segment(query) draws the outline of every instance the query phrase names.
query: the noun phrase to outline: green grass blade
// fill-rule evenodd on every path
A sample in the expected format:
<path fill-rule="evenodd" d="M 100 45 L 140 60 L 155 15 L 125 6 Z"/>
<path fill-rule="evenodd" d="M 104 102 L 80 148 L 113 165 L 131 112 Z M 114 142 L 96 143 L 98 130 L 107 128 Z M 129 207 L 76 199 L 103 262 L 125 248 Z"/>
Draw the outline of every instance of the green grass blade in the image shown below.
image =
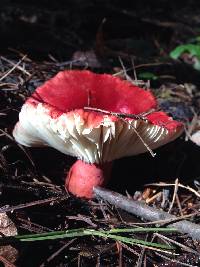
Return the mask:
<path fill-rule="evenodd" d="M 99 236 L 101 237 L 114 239 L 114 240 L 123 242 L 128 244 L 135 245 L 142 245 L 144 246 L 157 248 L 161 249 L 165 249 L 170 250 L 175 249 L 175 247 L 159 243 L 151 242 L 146 241 L 132 238 L 126 237 L 121 236 L 112 234 L 107 234 L 103 232 L 94 230 L 86 230 L 83 232 L 88 234 L 91 233 L 93 235 Z"/>
<path fill-rule="evenodd" d="M 17 240 L 25 242 L 33 241 L 50 240 L 61 238 L 79 237 L 80 236 L 85 235 L 83 231 L 85 230 L 81 228 L 79 229 L 75 229 L 63 231 L 56 231 L 41 233 L 35 234 L 19 235 L 12 237 L 4 237 L 0 238 L 0 241 L 13 240 Z"/>
<path fill-rule="evenodd" d="M 39 241 L 48 240 L 62 239 L 66 238 L 70 238 L 81 237 L 87 235 L 88 235 L 88 234 L 81 232 L 74 233 L 76 232 L 72 233 L 68 233 L 56 235 L 42 236 L 25 238 L 21 238 L 18 240 L 25 242 Z"/>
<path fill-rule="evenodd" d="M 140 232 L 138 233 L 149 232 L 166 232 L 170 233 L 172 232 L 176 232 L 178 231 L 174 228 L 160 228 L 156 227 L 152 228 L 139 227 L 137 228 L 114 228 L 108 231 L 104 231 L 104 232 L 109 234 L 110 233 L 136 233 Z"/>
<path fill-rule="evenodd" d="M 121 233 L 148 232 L 159 232 L 163 231 L 165 232 L 176 231 L 176 229 L 172 228 L 167 229 L 165 228 L 147 228 L 137 227 L 139 228 L 117 229 L 119 228 L 108 230 L 110 231 L 102 231 L 90 229 L 84 229 L 82 228 L 63 231 L 57 231 L 42 233 L 34 234 L 22 235 L 18 235 L 14 237 L 4 237 L 0 238 L 3 242 L 8 241 L 14 241 L 18 240 L 24 242 L 31 242 L 36 241 L 51 240 L 67 238 L 72 238 L 86 236 L 97 236 L 105 238 L 109 238 L 114 240 L 133 245 L 140 245 L 153 248 L 164 249 L 170 250 L 175 248 L 173 246 L 152 242 L 150 242 L 133 238 L 129 237 L 125 237 L 120 235 L 112 234 L 115 233 Z"/>

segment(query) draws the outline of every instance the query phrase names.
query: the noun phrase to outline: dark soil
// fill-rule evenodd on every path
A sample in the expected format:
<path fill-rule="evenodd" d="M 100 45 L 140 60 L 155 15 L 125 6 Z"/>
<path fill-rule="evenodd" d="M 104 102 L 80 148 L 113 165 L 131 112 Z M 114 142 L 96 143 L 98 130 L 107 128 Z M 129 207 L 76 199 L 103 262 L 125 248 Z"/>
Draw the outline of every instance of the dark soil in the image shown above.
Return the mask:
<path fill-rule="evenodd" d="M 186 130 L 190 126 L 195 113 L 199 113 L 199 97 L 200 73 L 182 60 L 172 61 L 168 53 L 178 45 L 186 42 L 199 35 L 199 5 L 194 1 L 129 1 L 85 1 L 81 0 L 69 1 L 46 1 L 2 0 L 0 10 L 0 54 L 0 193 L 0 211 L 6 211 L 16 226 L 19 234 L 36 233 L 77 228 L 108 229 L 115 227 L 129 227 L 144 221 L 98 200 L 88 201 L 70 196 L 63 190 L 65 177 L 75 159 L 66 156 L 51 148 L 25 148 L 17 144 L 12 137 L 12 130 L 17 121 L 20 108 L 28 96 L 40 85 L 60 70 L 69 69 L 89 69 L 99 73 L 115 73 L 123 70 L 122 61 L 128 74 L 134 81 L 134 68 L 138 77 L 145 72 L 150 72 L 159 77 L 150 81 L 151 88 L 158 98 L 161 108 L 185 124 Z M 96 237 L 30 242 L 16 242 L 11 244 L 18 252 L 15 263 L 8 262 L 6 266 L 70 266 L 178 266 L 200 266 L 199 258 L 200 248 L 198 242 L 180 234 L 164 234 L 186 247 L 182 248 L 177 244 L 174 253 L 170 254 L 136 246 L 129 246 L 107 239 Z M 108 186 L 111 190 L 132 196 L 151 205 L 168 211 L 173 197 L 174 187 L 145 186 L 145 184 L 162 182 L 173 183 L 178 178 L 180 183 L 191 186 L 198 194 L 200 174 L 200 148 L 190 141 L 185 141 L 185 132 L 179 139 L 158 149 L 155 159 L 148 153 L 134 157 L 117 160 L 114 165 L 111 180 Z M 176 200 L 170 212 L 178 216 L 193 214 L 199 210 L 199 197 L 189 190 L 179 189 Z M 151 241 L 153 234 L 133 236 L 136 238 Z M 198 223 L 200 218 L 197 213 L 191 220 Z M 26 54 L 27 56 L 20 63 L 18 69 L 15 65 Z M 16 69 L 1 79 L 14 65 Z M 3 253 L 1 262 L 5 264 L 7 258 Z M 164 193 L 167 197 L 165 203 L 161 204 Z M 157 241 L 162 242 L 160 236 Z M 187 88 L 191 89 L 189 94 Z"/>

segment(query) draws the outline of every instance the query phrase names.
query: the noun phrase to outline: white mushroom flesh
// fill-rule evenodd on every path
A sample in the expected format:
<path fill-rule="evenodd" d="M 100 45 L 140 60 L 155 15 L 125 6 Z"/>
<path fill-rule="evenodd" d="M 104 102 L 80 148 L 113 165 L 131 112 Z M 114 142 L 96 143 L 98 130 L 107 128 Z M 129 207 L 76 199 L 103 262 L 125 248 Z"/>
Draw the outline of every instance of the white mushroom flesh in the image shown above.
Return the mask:
<path fill-rule="evenodd" d="M 35 106 L 28 103 L 23 105 L 23 106 L 19 116 L 19 121 L 15 127 L 13 134 L 16 141 L 25 146 L 51 146 L 65 154 L 77 157 L 82 160 L 88 163 L 97 163 L 108 162 L 119 158 L 147 152 L 147 149 L 144 143 L 152 149 L 159 147 L 177 138 L 180 134 L 180 130 L 169 132 L 166 128 L 152 124 L 146 120 L 139 119 L 137 120 L 123 120 L 119 119 L 113 120 L 109 115 L 103 115 L 100 123 L 94 127 L 89 127 L 87 121 L 85 121 L 83 117 L 76 112 L 64 113 L 56 118 L 52 118 L 47 107 L 41 103 Z M 136 132 L 140 135 L 140 139 L 136 133 Z"/>

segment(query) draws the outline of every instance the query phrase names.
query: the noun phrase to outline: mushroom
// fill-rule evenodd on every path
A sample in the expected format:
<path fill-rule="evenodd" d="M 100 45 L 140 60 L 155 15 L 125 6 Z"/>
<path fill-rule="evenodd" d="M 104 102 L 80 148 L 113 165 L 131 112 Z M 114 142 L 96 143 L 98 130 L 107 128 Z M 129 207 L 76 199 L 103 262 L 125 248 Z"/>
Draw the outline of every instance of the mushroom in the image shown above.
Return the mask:
<path fill-rule="evenodd" d="M 79 197 L 93 198 L 93 187 L 99 185 L 105 185 L 109 179 L 113 160 L 128 156 L 140 154 L 156 148 L 173 140 L 181 134 L 183 128 L 181 123 L 176 121 L 161 111 L 153 111 L 158 107 L 155 98 L 149 90 L 145 90 L 138 87 L 129 82 L 107 74 L 96 74 L 90 71 L 69 70 L 60 72 L 54 77 L 35 90 L 31 97 L 29 97 L 23 106 L 19 115 L 19 121 L 16 125 L 13 131 L 13 135 L 16 141 L 25 146 L 31 147 L 36 146 L 50 146 L 60 151 L 65 154 L 79 158 L 71 168 L 68 174 L 65 185 L 67 190 Z"/>

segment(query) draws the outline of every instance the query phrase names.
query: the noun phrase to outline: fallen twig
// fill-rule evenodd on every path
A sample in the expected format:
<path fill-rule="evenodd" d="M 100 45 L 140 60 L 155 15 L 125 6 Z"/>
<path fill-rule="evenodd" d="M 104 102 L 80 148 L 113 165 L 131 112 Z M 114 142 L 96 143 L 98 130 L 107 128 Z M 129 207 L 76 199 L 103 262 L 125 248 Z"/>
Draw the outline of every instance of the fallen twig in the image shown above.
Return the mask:
<path fill-rule="evenodd" d="M 179 182 L 177 178 L 175 181 L 174 191 L 172 200 L 169 208 L 168 212 L 169 214 L 172 209 L 177 195 L 178 190 L 178 186 Z"/>
<path fill-rule="evenodd" d="M 39 266 L 42 267 L 46 266 L 46 264 L 53 260 L 56 256 L 57 256 L 65 249 L 70 245 L 77 239 L 75 238 L 71 240 L 63 245 L 56 251 L 45 260 L 45 262 L 44 262 Z"/>
<path fill-rule="evenodd" d="M 114 116 L 121 118 L 125 118 L 123 119 L 129 118 L 136 119 L 147 120 L 146 116 L 156 111 L 154 110 L 156 109 L 150 109 L 149 111 L 139 114 L 135 115 L 137 114 L 132 114 L 115 112 L 102 109 L 90 107 L 84 107 L 84 110 L 88 111 L 92 111 L 101 113 Z"/>
<path fill-rule="evenodd" d="M 68 198 L 68 196 L 64 196 L 62 197 L 53 197 L 45 199 L 33 201 L 32 202 L 20 204 L 15 206 L 11 206 L 7 207 L 8 206 L 2 207 L 0 209 L 0 213 L 9 212 L 14 212 L 12 211 L 22 209 L 38 205 L 41 205 L 46 204 L 50 202 L 57 201 L 62 201 Z"/>
<path fill-rule="evenodd" d="M 174 263 L 179 264 L 177 265 L 176 266 L 180 265 L 179 266 L 194 267 L 199 267 L 197 265 L 193 265 L 185 263 L 176 259 L 171 258 L 166 256 L 167 255 L 160 254 L 159 252 L 155 252 L 155 254 L 168 261 Z"/>
<path fill-rule="evenodd" d="M 7 138 L 16 143 L 16 144 L 24 153 L 29 160 L 32 166 L 36 169 L 35 163 L 34 162 L 29 154 L 23 146 L 16 142 L 12 136 L 2 129 L 0 129 L 0 133 L 4 134 Z"/>
<path fill-rule="evenodd" d="M 118 193 L 99 187 L 95 187 L 94 190 L 96 197 L 99 197 L 120 208 L 127 211 L 128 212 L 140 217 L 149 221 L 157 221 L 166 219 L 171 220 L 177 220 L 176 222 L 170 223 L 166 226 L 168 227 L 172 227 L 176 228 L 179 232 L 186 234 L 187 234 L 191 237 L 197 240 L 200 240 L 200 226 L 194 223 L 185 220 L 179 221 L 178 222 L 179 218 L 166 212 L 150 207 L 141 202 L 130 199 Z"/>
<path fill-rule="evenodd" d="M 26 56 L 25 54 L 21 60 L 20 60 L 15 64 L 14 65 L 11 61 L 7 61 L 13 65 L 13 67 L 3 75 L 0 79 L 1 82 L 4 78 L 5 78 L 17 68 L 19 68 L 19 66 L 23 61 L 26 57 Z M 24 69 L 20 67 L 20 70 L 24 72 L 28 75 L 30 75 L 30 73 L 25 70 Z M 0 57 L 5 60 L 7 60 L 3 57 Z"/>
<path fill-rule="evenodd" d="M 196 196 L 200 198 L 200 193 L 196 191 L 196 190 L 189 186 L 188 185 L 186 186 L 180 183 L 178 183 L 178 187 L 183 188 L 195 194 Z M 173 183 L 166 183 L 160 182 L 162 183 L 152 183 L 144 185 L 146 186 L 153 186 L 164 187 L 175 186 L 175 184 Z"/>

